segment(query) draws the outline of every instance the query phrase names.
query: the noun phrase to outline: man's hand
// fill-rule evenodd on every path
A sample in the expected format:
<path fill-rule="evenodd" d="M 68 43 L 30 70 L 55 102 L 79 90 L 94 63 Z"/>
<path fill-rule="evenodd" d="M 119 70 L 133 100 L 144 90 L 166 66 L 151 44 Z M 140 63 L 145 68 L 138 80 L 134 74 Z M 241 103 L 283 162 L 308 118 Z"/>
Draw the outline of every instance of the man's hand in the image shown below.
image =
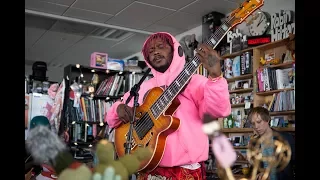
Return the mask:
<path fill-rule="evenodd" d="M 116 111 L 117 111 L 118 116 L 120 120 L 124 123 L 127 123 L 131 121 L 133 116 L 133 108 L 128 106 L 125 104 L 119 104 Z"/>
<path fill-rule="evenodd" d="M 263 177 L 264 173 L 260 173 L 256 175 L 258 176 L 257 177 L 256 180 L 264 180 L 266 179 L 263 179 Z M 269 180 L 270 179 L 269 176 L 266 180 Z"/>
<path fill-rule="evenodd" d="M 196 50 L 198 56 L 201 62 L 208 71 L 210 76 L 213 78 L 217 77 L 221 75 L 221 69 L 220 62 L 222 58 L 219 55 L 213 48 L 208 45 L 204 44 L 201 44 Z"/>

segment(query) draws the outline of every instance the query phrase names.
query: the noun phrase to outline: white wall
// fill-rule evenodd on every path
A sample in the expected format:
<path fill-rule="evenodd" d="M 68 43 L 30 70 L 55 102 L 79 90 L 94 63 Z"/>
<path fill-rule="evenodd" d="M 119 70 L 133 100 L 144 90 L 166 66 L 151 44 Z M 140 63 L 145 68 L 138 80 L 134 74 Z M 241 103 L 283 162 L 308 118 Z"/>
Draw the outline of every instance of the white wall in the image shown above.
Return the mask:
<path fill-rule="evenodd" d="M 264 0 L 264 4 L 261 10 L 264 11 L 268 12 L 270 14 L 278 12 L 281 10 L 290 10 L 295 11 L 295 0 Z M 60 82 L 62 80 L 63 74 L 63 68 L 48 68 L 47 76 L 48 76 L 50 81 L 56 81 Z M 198 41 L 201 41 L 202 37 L 201 38 L 202 32 L 202 27 L 201 25 L 181 34 L 175 36 L 178 41 L 184 36 L 186 35 L 195 34 Z M 245 22 L 244 22 L 236 27 L 240 29 L 243 34 L 245 34 L 249 35 L 247 27 Z M 124 59 L 126 60 L 138 55 L 138 59 L 142 61 L 144 59 L 140 51 L 132 55 L 125 58 Z M 29 67 L 26 66 L 26 75 L 28 73 L 27 72 L 32 73 L 32 69 L 31 66 Z"/>
<path fill-rule="evenodd" d="M 277 13 L 281 11 L 279 10 L 290 10 L 295 11 L 295 0 L 264 0 L 264 4 L 260 10 L 268 12 L 270 14 Z M 200 42 L 202 38 L 201 36 L 202 34 L 202 27 L 201 25 L 197 27 L 183 33 L 176 36 L 174 37 L 179 41 L 183 36 L 187 35 L 194 34 L 196 35 L 196 39 Z M 245 22 L 244 22 L 236 27 L 236 28 L 240 29 L 240 30 L 243 34 L 250 35 L 247 27 Z M 138 52 L 134 54 L 123 59 L 129 59 L 135 56 L 138 56 L 139 61 L 144 59 L 142 53 L 140 52 Z"/>
<path fill-rule="evenodd" d="M 264 0 L 264 4 L 261 9 L 261 10 L 269 13 L 270 15 L 274 13 L 279 13 L 281 9 L 282 10 L 288 10 L 295 11 L 295 0 Z M 243 34 L 250 35 L 247 27 L 245 22 L 243 22 L 243 23 L 237 26 L 236 28 L 240 29 Z"/>

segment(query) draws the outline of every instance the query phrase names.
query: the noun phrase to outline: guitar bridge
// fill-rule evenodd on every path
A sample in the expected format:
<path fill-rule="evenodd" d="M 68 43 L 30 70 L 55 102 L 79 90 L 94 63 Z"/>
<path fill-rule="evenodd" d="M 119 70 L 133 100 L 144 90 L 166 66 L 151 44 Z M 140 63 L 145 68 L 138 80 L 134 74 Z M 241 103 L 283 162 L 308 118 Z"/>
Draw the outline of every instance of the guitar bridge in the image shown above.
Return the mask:
<path fill-rule="evenodd" d="M 131 144 L 131 150 L 137 146 L 137 145 L 134 139 L 132 137 Z M 127 132 L 124 137 L 125 137 L 126 140 L 128 136 L 127 134 Z"/>

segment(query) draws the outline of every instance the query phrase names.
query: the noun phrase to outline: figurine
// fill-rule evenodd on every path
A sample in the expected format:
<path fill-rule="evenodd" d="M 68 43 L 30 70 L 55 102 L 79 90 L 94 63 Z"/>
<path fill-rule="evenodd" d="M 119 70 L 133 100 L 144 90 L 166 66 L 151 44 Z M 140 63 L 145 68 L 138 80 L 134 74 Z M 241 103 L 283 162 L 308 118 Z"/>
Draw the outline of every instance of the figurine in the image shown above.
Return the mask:
<path fill-rule="evenodd" d="M 266 61 L 268 60 L 266 60 L 262 57 L 260 57 L 260 61 L 261 65 L 275 65 L 280 63 L 280 59 L 279 58 L 275 58 L 271 60 Z"/>

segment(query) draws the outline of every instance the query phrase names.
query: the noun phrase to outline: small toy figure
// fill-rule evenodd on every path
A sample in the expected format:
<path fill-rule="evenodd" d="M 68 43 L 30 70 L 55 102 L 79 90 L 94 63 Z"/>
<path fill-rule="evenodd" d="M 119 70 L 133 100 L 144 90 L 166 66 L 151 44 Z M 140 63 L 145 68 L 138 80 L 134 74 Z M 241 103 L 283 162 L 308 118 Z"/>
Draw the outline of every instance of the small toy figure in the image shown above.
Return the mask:
<path fill-rule="evenodd" d="M 286 45 L 287 49 L 291 52 L 291 57 L 294 62 L 295 60 L 295 35 L 291 33 L 289 35 L 289 41 Z"/>
<path fill-rule="evenodd" d="M 266 60 L 262 57 L 260 57 L 260 61 L 261 65 L 275 65 L 280 63 L 280 59 L 279 58 L 275 58 L 271 60 L 266 61 L 268 60 Z"/>
<path fill-rule="evenodd" d="M 104 66 L 105 62 L 105 58 L 104 57 L 100 55 L 96 55 L 96 66 Z"/>

